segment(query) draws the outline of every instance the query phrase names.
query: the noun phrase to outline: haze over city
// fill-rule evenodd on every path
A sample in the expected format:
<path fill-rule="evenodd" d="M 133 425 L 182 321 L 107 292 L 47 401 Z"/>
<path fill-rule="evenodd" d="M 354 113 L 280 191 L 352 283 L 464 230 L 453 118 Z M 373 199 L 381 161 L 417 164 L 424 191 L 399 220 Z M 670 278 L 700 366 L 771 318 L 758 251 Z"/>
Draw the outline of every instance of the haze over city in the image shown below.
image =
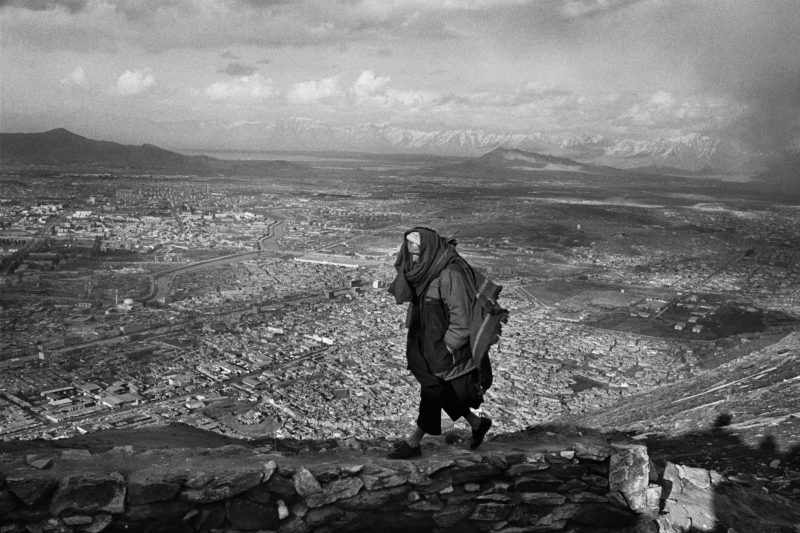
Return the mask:
<path fill-rule="evenodd" d="M 618 152 L 651 148 L 613 142 L 666 142 L 705 154 L 705 163 L 667 161 L 682 167 L 725 166 L 719 159 L 736 159 L 736 169 L 755 157 L 800 148 L 800 7 L 793 1 L 538 0 L 360 1 L 220 1 L 120 2 L 108 0 L 2 1 L 0 7 L 2 30 L 2 131 L 33 132 L 62 127 L 89 137 L 127 143 L 154 143 L 174 149 L 343 149 L 361 151 L 387 150 L 479 155 L 498 144 L 513 144 L 513 137 L 491 138 L 487 135 L 543 134 L 554 149 L 580 144 L 597 149 L 600 136 Z M 461 138 L 458 142 L 431 136 L 444 131 Z M 706 157 L 725 142 L 725 153 Z"/>

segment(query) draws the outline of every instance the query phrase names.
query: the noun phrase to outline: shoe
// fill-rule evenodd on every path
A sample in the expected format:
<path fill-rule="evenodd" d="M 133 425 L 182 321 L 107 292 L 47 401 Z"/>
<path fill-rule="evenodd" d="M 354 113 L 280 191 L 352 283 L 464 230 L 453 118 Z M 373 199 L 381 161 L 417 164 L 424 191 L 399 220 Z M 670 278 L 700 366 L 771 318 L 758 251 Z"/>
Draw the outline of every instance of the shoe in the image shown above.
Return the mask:
<path fill-rule="evenodd" d="M 393 450 L 387 454 L 387 459 L 407 459 L 421 456 L 421 446 L 412 447 L 405 441 L 402 442 L 397 444 Z"/>
<path fill-rule="evenodd" d="M 470 445 L 470 449 L 475 449 L 481 445 L 487 432 L 491 428 L 492 424 L 492 420 L 488 418 L 481 417 L 480 423 L 477 429 L 472 431 L 472 441 Z"/>

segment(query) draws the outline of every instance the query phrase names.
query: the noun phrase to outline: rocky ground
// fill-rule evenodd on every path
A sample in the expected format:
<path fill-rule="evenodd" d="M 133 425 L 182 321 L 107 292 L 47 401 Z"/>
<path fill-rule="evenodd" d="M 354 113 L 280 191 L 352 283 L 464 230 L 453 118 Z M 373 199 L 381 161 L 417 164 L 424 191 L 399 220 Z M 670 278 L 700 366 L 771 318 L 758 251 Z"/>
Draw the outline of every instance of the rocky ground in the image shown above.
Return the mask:
<path fill-rule="evenodd" d="M 624 432 L 648 446 L 651 456 L 694 466 L 716 470 L 722 474 L 742 479 L 755 486 L 800 502 L 800 333 L 796 332 L 761 350 L 708 370 L 693 378 L 637 396 L 625 399 L 623 403 L 604 411 L 563 417 L 562 422 Z"/>
<path fill-rule="evenodd" d="M 375 531 L 525 531 L 616 532 L 755 531 L 789 533 L 800 531 L 800 503 L 770 492 L 745 477 L 721 476 L 716 472 L 654 457 L 636 440 L 619 433 L 607 434 L 587 427 L 549 424 L 493 437 L 475 453 L 468 450 L 469 434 L 456 431 L 424 441 L 422 457 L 411 461 L 389 461 L 383 458 L 392 444 L 382 439 L 371 441 L 317 441 L 273 440 L 235 446 L 211 433 L 204 436 L 195 429 L 178 426 L 135 432 L 122 430 L 70 440 L 17 443 L 0 451 L 0 516 L 9 521 L 4 531 L 151 531 L 238 530 L 277 529 L 284 531 Z M 671 449 L 661 446 L 658 451 L 684 453 L 688 448 Z"/>

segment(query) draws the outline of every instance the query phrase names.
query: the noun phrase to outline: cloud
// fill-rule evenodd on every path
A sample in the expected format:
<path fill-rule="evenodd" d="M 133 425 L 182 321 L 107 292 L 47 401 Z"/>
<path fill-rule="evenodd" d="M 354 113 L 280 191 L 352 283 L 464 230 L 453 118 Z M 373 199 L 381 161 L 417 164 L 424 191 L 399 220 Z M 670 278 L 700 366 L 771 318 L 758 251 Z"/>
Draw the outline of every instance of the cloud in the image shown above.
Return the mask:
<path fill-rule="evenodd" d="M 758 151 L 778 150 L 800 139 L 800 15 L 797 0 L 735 0 L 675 0 L 542 0 L 508 8 L 505 15 L 486 16 L 487 26 L 498 46 L 512 54 L 516 51 L 528 51 L 543 64 L 551 57 L 557 60 L 549 70 L 556 73 L 563 64 L 564 71 L 558 80 L 593 97 L 612 92 L 629 93 L 619 101 L 627 104 L 620 108 L 602 105 L 610 113 L 617 113 L 615 124 L 626 124 L 644 131 L 645 125 L 678 127 L 678 121 L 685 120 L 682 129 L 699 127 L 722 128 L 712 133 L 738 141 Z M 601 129 L 610 123 L 586 121 L 589 127 Z"/>
<path fill-rule="evenodd" d="M 373 71 L 367 70 L 362 72 L 352 87 L 353 92 L 358 100 L 363 100 L 372 97 L 386 85 L 390 81 L 390 77 L 376 77 Z"/>
<path fill-rule="evenodd" d="M 640 2 L 642 0 L 567 0 L 561 7 L 560 11 L 561 15 L 569 19 L 574 19 L 598 16 L 607 13 L 623 9 L 632 4 Z"/>
<path fill-rule="evenodd" d="M 230 63 L 218 72 L 228 74 L 237 77 L 246 76 L 250 76 L 256 73 L 257 69 L 251 66 L 239 63 Z"/>
<path fill-rule="evenodd" d="M 271 78 L 265 78 L 258 74 L 254 74 L 250 76 L 244 76 L 234 81 L 222 82 L 217 82 L 208 86 L 203 92 L 206 97 L 212 100 L 221 101 L 232 101 L 237 102 L 258 101 L 273 98 L 277 96 L 279 92 L 274 82 Z"/>
<path fill-rule="evenodd" d="M 800 10 L 796 0 L 773 0 L 766 2 L 755 0 L 738 0 L 734 3 L 724 2 L 700 2 L 690 10 L 673 10 L 669 14 L 674 22 L 673 37 L 676 49 L 669 51 L 687 58 L 703 91 L 736 101 L 743 107 L 742 113 L 723 133 L 743 142 L 751 149 L 766 153 L 787 148 L 800 141 L 800 53 Z"/>
<path fill-rule="evenodd" d="M 68 50 L 82 52 L 92 51 L 115 52 L 119 41 L 119 32 L 115 31 L 114 25 L 99 19 L 91 12 L 91 6 L 85 3 L 65 4 L 50 2 L 5 2 L 0 5 L 0 37 L 3 48 L 20 45 L 26 50 L 31 51 L 38 50 L 62 52 Z"/>
<path fill-rule="evenodd" d="M 447 14 L 472 9 L 492 9 L 496 2 L 454 1 L 446 2 L 441 6 L 421 1 L 344 0 L 332 2 L 328 0 L 281 1 L 217 0 L 210 2 L 189 0 L 0 0 L 0 6 L 11 8 L 4 16 L 4 30 L 12 34 L 11 39 L 44 49 L 65 48 L 51 33 L 67 24 L 79 30 L 82 38 L 66 41 L 69 48 L 92 47 L 92 34 L 108 34 L 118 47 L 137 46 L 149 52 L 159 52 L 179 48 L 202 49 L 226 48 L 240 46 L 311 46 L 323 44 L 341 46 L 356 42 L 376 42 L 389 36 L 415 36 L 427 38 L 451 38 L 455 35 L 448 24 Z M 64 14 L 69 20 L 55 19 L 51 14 Z M 24 27 L 18 27 L 16 19 L 31 23 Z M 35 18 L 26 17 L 24 13 L 36 14 Z M 234 53 L 225 59 L 236 59 Z"/>
<path fill-rule="evenodd" d="M 295 84 L 287 95 L 288 100 L 293 103 L 305 104 L 329 99 L 340 96 L 341 94 L 336 77 L 330 77 L 323 80 L 303 82 Z"/>
<path fill-rule="evenodd" d="M 650 102 L 654 105 L 663 108 L 669 108 L 675 105 L 676 99 L 673 95 L 668 92 L 664 91 L 658 91 L 651 96 Z"/>
<path fill-rule="evenodd" d="M 0 65 L 5 95 L 13 86 L 16 105 L 27 105 L 39 72 L 56 72 L 64 87 L 91 87 L 86 72 L 62 70 L 80 64 L 94 76 L 101 76 L 108 60 L 120 65 L 150 64 L 159 71 L 158 87 L 171 86 L 206 76 L 209 62 L 221 72 L 218 83 L 194 81 L 194 95 L 221 102 L 257 102 L 275 98 L 277 104 L 327 104 L 318 111 L 335 113 L 341 122 L 358 118 L 414 121 L 439 120 L 462 124 L 549 130 L 579 128 L 583 131 L 634 130 L 638 133 L 697 130 L 703 133 L 721 132 L 765 151 L 800 140 L 800 11 L 797 0 L 441 0 L 213 0 L 0 0 L 2 49 L 11 58 Z M 130 96 L 157 88 L 153 71 L 127 71 L 118 78 L 111 94 Z M 270 56 L 276 65 L 269 69 L 276 81 L 258 75 L 259 66 L 270 62 Z M 374 66 L 368 70 L 348 70 L 368 59 Z M 270 111 L 286 113 L 288 109 L 275 104 Z M 240 117 L 253 118 L 242 105 Z M 140 59 L 169 49 L 176 52 Z M 174 58 L 181 58 L 181 65 L 167 66 Z M 223 106 L 204 106 L 221 114 Z"/>
<path fill-rule="evenodd" d="M 659 131 L 665 134 L 676 135 L 694 132 L 711 132 L 726 128 L 739 119 L 743 110 L 742 105 L 731 99 L 709 95 L 677 95 L 664 91 L 658 91 L 650 95 L 627 95 L 619 97 L 615 102 L 609 102 L 609 121 L 618 127 L 643 132 L 647 131 L 654 132 Z"/>
<path fill-rule="evenodd" d="M 112 91 L 114 94 L 122 96 L 133 96 L 153 89 L 156 85 L 156 81 L 151 69 L 147 68 L 141 71 L 136 71 L 126 70 L 118 79 Z"/>
<path fill-rule="evenodd" d="M 340 75 L 316 81 L 308 81 L 295 84 L 287 94 L 287 100 L 294 104 L 307 104 L 321 102 L 338 104 L 339 110 L 346 110 L 350 105 L 350 110 L 358 114 L 366 110 L 407 112 L 422 109 L 432 109 L 448 100 L 436 91 L 414 89 L 410 90 L 398 90 L 387 88 L 390 77 L 376 76 L 372 70 L 364 70 L 348 88 L 342 88 L 339 83 Z"/>
<path fill-rule="evenodd" d="M 82 66 L 77 66 L 69 75 L 61 80 L 61 84 L 66 86 L 85 87 L 89 84 L 84 70 Z"/>
<path fill-rule="evenodd" d="M 444 95 L 436 91 L 424 89 L 412 89 L 400 90 L 387 87 L 391 78 L 384 76 L 376 76 L 372 70 L 365 70 L 358 77 L 349 90 L 352 103 L 361 108 L 390 111 L 400 114 L 407 113 L 414 113 L 424 110 L 440 112 L 446 110 L 447 106 L 458 98 L 451 95 Z"/>
<path fill-rule="evenodd" d="M 72 49 L 97 47 L 91 35 L 105 34 L 113 40 L 113 46 L 123 48 L 137 46 L 149 52 L 162 52 L 176 48 L 229 50 L 226 59 L 239 59 L 230 51 L 239 46 L 309 46 L 320 45 L 345 46 L 355 42 L 368 43 L 383 42 L 395 38 L 449 39 L 464 36 L 454 28 L 456 20 L 520 3 L 524 0 L 448 0 L 441 4 L 418 0 L 387 1 L 379 0 L 306 0 L 302 1 L 220 0 L 201 2 L 193 0 L 49 0 L 0 0 L 0 5 L 11 8 L 4 14 L 4 31 L 12 35 L 3 38 L 43 49 L 63 49 L 65 45 L 53 32 L 71 27 L 78 31 L 78 37 L 66 41 L 66 47 Z M 66 20 L 51 15 L 62 14 Z"/>
<path fill-rule="evenodd" d="M 21 8 L 33 11 L 44 11 L 61 9 L 71 13 L 76 13 L 82 11 L 86 6 L 88 0 L 0 0 L 0 8 L 10 6 Z"/>
<path fill-rule="evenodd" d="M 663 90 L 650 93 L 620 92 L 581 94 L 557 86 L 528 83 L 515 91 L 503 92 L 476 92 L 444 93 L 426 90 L 397 90 L 375 83 L 363 83 L 369 89 L 353 100 L 363 110 L 370 109 L 377 113 L 390 113 L 388 119 L 426 122 L 439 121 L 447 127 L 476 127 L 501 128 L 508 130 L 550 132 L 576 132 L 606 135 L 620 134 L 641 137 L 653 136 L 660 137 L 717 131 L 736 120 L 741 112 L 741 106 L 729 99 L 707 95 L 679 95 Z M 369 81 L 373 80 L 374 74 L 363 78 Z"/>
<path fill-rule="evenodd" d="M 397 106 L 412 109 L 424 109 L 442 105 L 448 102 L 451 98 L 442 95 L 436 91 L 418 90 L 407 91 L 393 90 L 387 90 L 385 94 L 386 104 L 392 106 Z"/>
<path fill-rule="evenodd" d="M 235 3 L 252 6 L 258 8 L 267 8 L 284 5 L 290 4 L 295 0 L 237 0 L 233 3 Z"/>

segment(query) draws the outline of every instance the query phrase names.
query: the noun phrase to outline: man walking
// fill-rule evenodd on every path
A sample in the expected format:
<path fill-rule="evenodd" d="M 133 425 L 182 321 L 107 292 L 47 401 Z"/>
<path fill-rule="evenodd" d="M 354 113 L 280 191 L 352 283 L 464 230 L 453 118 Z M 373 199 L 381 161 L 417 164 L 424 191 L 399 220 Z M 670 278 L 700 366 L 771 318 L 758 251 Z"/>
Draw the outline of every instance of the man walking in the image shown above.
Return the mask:
<path fill-rule="evenodd" d="M 409 303 L 406 325 L 408 329 L 406 354 L 409 369 L 420 384 L 420 403 L 414 431 L 387 455 L 394 460 L 421 456 L 420 442 L 424 435 L 441 435 L 441 410 L 445 411 L 453 421 L 463 417 L 468 422 L 472 431 L 471 449 L 478 448 L 492 424 L 491 419 L 477 415 L 470 409 L 480 407 L 485 389 L 491 384 L 491 371 L 486 354 L 491 343 L 496 342 L 500 326 L 507 313 L 495 304 L 500 288 L 474 271 L 455 249 L 456 242 L 442 237 L 429 228 L 418 227 L 406 232 L 395 263 L 397 275 L 389 288 L 397 303 Z M 494 313 L 495 319 L 491 321 L 486 310 Z"/>

